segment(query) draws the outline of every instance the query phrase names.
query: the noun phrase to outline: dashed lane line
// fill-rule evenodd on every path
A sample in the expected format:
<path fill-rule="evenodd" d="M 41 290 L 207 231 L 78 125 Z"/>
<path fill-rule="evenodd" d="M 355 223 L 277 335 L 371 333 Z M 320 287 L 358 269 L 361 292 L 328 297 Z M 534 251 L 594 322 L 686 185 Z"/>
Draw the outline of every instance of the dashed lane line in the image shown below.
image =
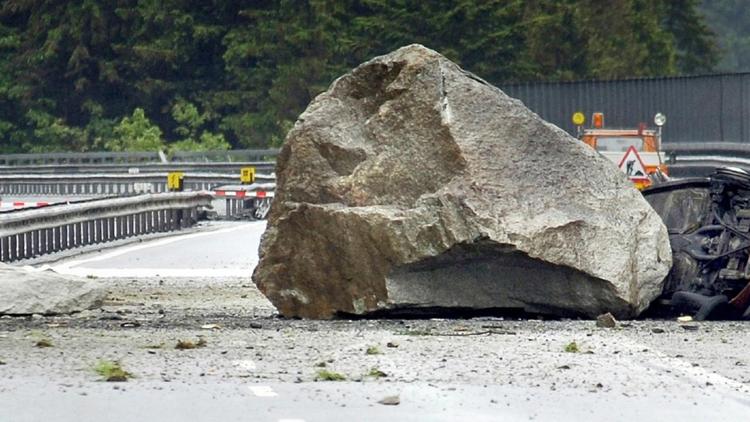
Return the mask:
<path fill-rule="evenodd" d="M 269 386 L 248 386 L 249 390 L 257 397 L 275 397 L 279 395 Z"/>

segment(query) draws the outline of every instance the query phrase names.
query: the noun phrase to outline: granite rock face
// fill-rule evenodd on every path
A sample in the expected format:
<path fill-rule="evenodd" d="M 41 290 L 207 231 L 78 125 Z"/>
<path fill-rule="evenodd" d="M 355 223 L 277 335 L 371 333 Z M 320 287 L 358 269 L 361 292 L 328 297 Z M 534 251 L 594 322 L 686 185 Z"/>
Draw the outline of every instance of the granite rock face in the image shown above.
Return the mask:
<path fill-rule="evenodd" d="M 666 227 L 636 189 L 611 162 L 481 79 L 465 71 L 441 55 L 420 45 L 411 45 L 365 63 L 340 78 L 312 102 L 289 133 L 278 159 L 276 192 L 253 280 L 284 316 L 318 318 L 412 309 L 478 309 L 511 308 L 540 313 L 594 317 L 609 311 L 619 318 L 636 316 L 659 294 L 672 262 Z"/>
<path fill-rule="evenodd" d="M 31 271 L 7 265 L 0 264 L 0 315 L 19 315 L 40 314 L 45 315 L 66 314 L 78 312 L 100 306 L 106 295 L 106 291 L 101 284 L 95 281 L 76 278 L 61 275 L 48 271 Z"/>

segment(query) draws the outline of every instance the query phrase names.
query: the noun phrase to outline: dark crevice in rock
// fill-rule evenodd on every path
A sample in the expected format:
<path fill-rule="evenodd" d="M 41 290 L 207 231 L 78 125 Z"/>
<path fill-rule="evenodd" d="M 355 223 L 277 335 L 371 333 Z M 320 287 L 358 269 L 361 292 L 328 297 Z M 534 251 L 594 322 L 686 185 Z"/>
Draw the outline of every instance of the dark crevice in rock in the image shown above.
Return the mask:
<path fill-rule="evenodd" d="M 344 312 L 337 312 L 336 318 L 353 320 L 362 319 L 414 319 L 437 318 L 465 319 L 485 317 L 535 319 L 539 318 L 550 319 L 558 319 L 559 315 L 527 312 L 521 308 L 485 308 L 477 309 L 466 307 L 429 307 L 404 305 L 402 306 L 379 310 L 362 315 Z"/>
<path fill-rule="evenodd" d="M 519 309 L 532 314 L 543 314 L 573 317 L 582 316 L 594 317 L 600 313 L 609 312 L 620 314 L 627 311 L 625 304 L 613 295 L 609 283 L 574 269 L 533 258 L 511 246 L 485 240 L 479 242 L 459 244 L 439 255 L 411 264 L 401 266 L 391 271 L 386 280 L 389 301 L 396 304 L 400 313 L 404 313 L 404 303 L 418 313 L 420 308 L 431 309 L 449 308 L 464 309 Z"/>
<path fill-rule="evenodd" d="M 342 81 L 343 94 L 351 98 L 361 101 L 361 104 L 366 114 L 374 114 L 382 104 L 395 98 L 405 91 L 405 89 L 387 89 L 390 84 L 397 78 L 406 63 L 404 62 L 392 62 L 387 64 L 383 63 L 373 63 L 356 69 Z"/>
<path fill-rule="evenodd" d="M 328 163 L 335 172 L 340 176 L 350 175 L 359 164 L 367 158 L 366 152 L 360 148 L 346 148 L 330 143 L 324 143 L 317 146 L 321 155 Z"/>

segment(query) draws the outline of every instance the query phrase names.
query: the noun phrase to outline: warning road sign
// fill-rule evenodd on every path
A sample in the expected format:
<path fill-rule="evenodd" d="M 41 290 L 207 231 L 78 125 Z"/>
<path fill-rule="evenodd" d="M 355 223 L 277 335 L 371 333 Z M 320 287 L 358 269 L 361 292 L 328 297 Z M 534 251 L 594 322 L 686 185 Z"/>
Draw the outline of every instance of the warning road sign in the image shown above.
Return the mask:
<path fill-rule="evenodd" d="M 624 155 L 618 166 L 630 179 L 635 181 L 648 180 L 648 175 L 643 162 L 635 147 L 631 145 Z"/>

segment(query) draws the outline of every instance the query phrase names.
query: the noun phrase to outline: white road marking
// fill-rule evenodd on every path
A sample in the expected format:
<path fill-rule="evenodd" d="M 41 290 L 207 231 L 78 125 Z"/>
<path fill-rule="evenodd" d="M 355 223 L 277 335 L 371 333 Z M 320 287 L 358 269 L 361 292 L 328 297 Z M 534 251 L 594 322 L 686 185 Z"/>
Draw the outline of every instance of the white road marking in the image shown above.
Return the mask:
<path fill-rule="evenodd" d="M 280 419 L 276 422 L 305 422 L 305 420 L 303 419 Z"/>
<path fill-rule="evenodd" d="M 253 394 L 258 397 L 275 397 L 279 395 L 275 392 L 274 392 L 272 388 L 268 386 L 252 386 L 248 387 Z"/>
<path fill-rule="evenodd" d="M 255 371 L 257 367 L 255 363 L 251 360 L 237 360 L 239 361 L 234 361 L 233 364 L 239 368 L 242 369 L 249 371 Z"/>
<path fill-rule="evenodd" d="M 179 278 L 186 277 L 249 277 L 254 270 L 254 266 L 245 268 L 231 268 L 225 269 L 203 268 L 172 269 L 158 268 L 108 268 L 104 269 L 92 268 L 80 268 L 58 267 L 52 268 L 56 273 L 84 277 L 91 276 L 103 278 L 125 278 L 129 277 L 134 278 L 163 277 Z"/>
<path fill-rule="evenodd" d="M 195 238 L 243 230 L 251 232 L 258 232 L 258 238 L 265 229 L 265 222 L 252 224 L 239 224 L 229 227 L 193 233 L 145 242 L 140 244 L 121 247 L 106 253 L 61 263 L 53 266 L 46 265 L 32 268 L 37 271 L 41 271 L 50 269 L 58 273 L 83 277 L 90 276 L 106 278 L 139 277 L 246 277 L 251 275 L 257 263 L 257 258 L 249 263 L 246 267 L 234 268 L 85 268 L 84 264 L 105 260 L 145 249 L 162 247 L 169 244 Z"/>
<path fill-rule="evenodd" d="M 66 267 L 72 267 L 81 265 L 85 263 L 105 260 L 139 250 L 157 247 L 193 238 L 208 236 L 249 228 L 245 225 L 237 225 L 228 228 L 188 234 L 161 239 L 142 243 L 137 245 L 124 247 L 113 251 L 92 257 L 67 262 L 51 268 L 57 272 L 57 268 Z"/>
<path fill-rule="evenodd" d="M 705 387 L 706 382 L 710 382 L 714 389 L 722 389 L 721 395 L 744 403 L 748 401 L 748 394 L 750 394 L 750 388 L 742 383 L 714 372 L 711 372 L 699 366 L 694 366 L 683 359 L 672 357 L 658 350 L 653 350 L 652 346 L 629 340 L 622 341 L 627 342 L 635 346 L 635 350 L 650 349 L 650 352 L 659 359 L 649 359 L 644 362 L 645 365 L 660 369 L 681 377 L 689 383 L 699 387 Z"/>

